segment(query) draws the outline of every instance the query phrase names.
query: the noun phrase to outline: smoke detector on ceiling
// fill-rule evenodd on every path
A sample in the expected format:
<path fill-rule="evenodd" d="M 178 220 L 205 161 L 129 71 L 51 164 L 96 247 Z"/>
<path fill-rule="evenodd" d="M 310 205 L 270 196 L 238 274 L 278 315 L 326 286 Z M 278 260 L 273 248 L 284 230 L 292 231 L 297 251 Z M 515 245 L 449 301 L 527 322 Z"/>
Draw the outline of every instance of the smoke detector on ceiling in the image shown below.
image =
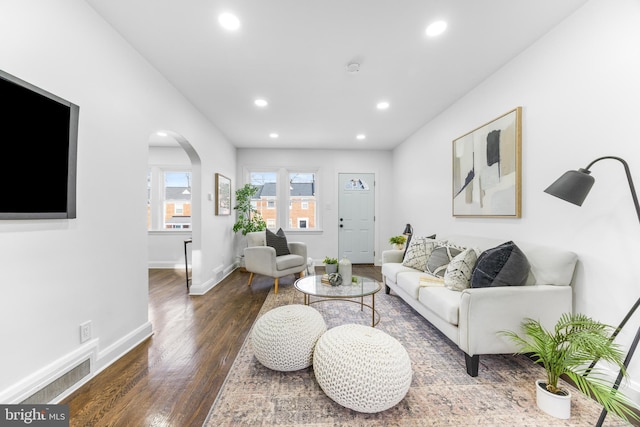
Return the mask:
<path fill-rule="evenodd" d="M 358 72 L 360 68 L 360 64 L 355 62 L 351 62 L 353 63 L 349 63 L 346 67 L 346 71 L 350 73 L 356 73 Z"/>

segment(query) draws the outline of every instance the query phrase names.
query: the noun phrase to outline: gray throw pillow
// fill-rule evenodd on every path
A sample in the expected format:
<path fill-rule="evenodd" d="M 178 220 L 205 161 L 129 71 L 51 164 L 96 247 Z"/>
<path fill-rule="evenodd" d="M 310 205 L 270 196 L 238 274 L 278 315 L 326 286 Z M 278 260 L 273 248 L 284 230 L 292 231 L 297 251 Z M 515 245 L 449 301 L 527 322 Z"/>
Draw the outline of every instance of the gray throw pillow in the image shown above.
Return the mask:
<path fill-rule="evenodd" d="M 276 252 L 276 256 L 286 255 L 290 254 L 286 237 L 281 227 L 276 234 L 267 229 L 265 230 L 266 236 L 266 242 L 267 246 L 273 247 Z"/>
<path fill-rule="evenodd" d="M 485 251 L 479 256 L 471 278 L 471 287 L 476 288 L 502 286 L 522 286 L 526 283 L 530 269 L 530 265 L 525 255 L 514 242 L 510 241 Z"/>
<path fill-rule="evenodd" d="M 424 271 L 434 276 L 443 278 L 448 265 L 455 257 L 467 248 L 462 247 L 449 243 L 446 243 L 435 246 L 431 252 L 427 260 Z"/>

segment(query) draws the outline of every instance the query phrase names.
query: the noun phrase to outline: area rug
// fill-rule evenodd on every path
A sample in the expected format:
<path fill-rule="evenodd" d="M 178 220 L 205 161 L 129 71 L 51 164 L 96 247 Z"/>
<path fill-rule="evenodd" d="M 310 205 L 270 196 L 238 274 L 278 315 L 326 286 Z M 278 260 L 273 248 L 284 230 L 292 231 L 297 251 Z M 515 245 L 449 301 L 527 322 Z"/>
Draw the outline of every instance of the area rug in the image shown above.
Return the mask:
<path fill-rule="evenodd" d="M 524 356 L 504 355 L 486 355 L 480 357 L 479 377 L 467 376 L 462 351 L 394 294 L 386 295 L 383 290 L 376 295 L 375 303 L 380 315 L 380 322 L 376 327 L 394 337 L 403 344 L 410 356 L 413 372 L 412 384 L 405 398 L 395 406 L 383 412 L 372 414 L 361 413 L 342 407 L 326 396 L 315 380 L 312 367 L 294 372 L 276 372 L 262 366 L 253 355 L 250 333 L 238 355 L 204 423 L 206 427 L 253 425 L 268 426 L 536 426 L 594 426 L 602 407 L 567 384 L 573 393 L 571 419 L 561 420 L 547 415 L 537 408 L 534 381 L 543 377 L 543 369 Z M 360 305 L 341 301 L 326 301 L 311 305 L 322 313 L 328 328 L 347 323 L 371 324 L 370 310 L 360 311 Z M 303 304 L 303 296 L 291 286 L 282 286 L 277 295 L 271 290 L 261 310 L 259 316 L 271 309 L 286 304 Z M 622 426 L 627 424 L 610 414 L 605 421 L 606 426 Z"/>

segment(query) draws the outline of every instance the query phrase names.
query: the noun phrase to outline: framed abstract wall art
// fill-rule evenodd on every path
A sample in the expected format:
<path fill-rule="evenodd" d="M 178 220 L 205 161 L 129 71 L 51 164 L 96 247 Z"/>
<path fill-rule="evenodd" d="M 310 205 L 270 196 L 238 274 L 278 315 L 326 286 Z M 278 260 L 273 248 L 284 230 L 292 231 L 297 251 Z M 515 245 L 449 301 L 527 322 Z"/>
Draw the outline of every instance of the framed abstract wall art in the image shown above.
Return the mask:
<path fill-rule="evenodd" d="M 521 218 L 521 133 L 522 107 L 518 107 L 454 140 L 452 145 L 453 175 L 453 196 L 452 209 L 454 217 L 476 217 Z"/>
<path fill-rule="evenodd" d="M 216 173 L 215 176 L 216 200 L 215 215 L 230 215 L 231 211 L 231 180 L 223 175 Z"/>

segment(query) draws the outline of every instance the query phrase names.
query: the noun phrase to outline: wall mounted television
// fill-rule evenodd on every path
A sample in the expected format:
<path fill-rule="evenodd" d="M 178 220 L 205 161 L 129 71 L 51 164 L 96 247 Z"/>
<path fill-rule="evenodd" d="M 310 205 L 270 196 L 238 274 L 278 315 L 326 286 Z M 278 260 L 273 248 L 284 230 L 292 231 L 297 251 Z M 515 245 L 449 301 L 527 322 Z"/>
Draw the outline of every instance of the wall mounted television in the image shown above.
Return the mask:
<path fill-rule="evenodd" d="M 0 104 L 2 108 L 0 115 L 0 180 L 3 190 L 0 194 L 0 220 L 17 219 L 65 219 L 76 218 L 76 186 L 77 146 L 79 111 L 78 106 L 16 77 L 0 70 Z"/>

